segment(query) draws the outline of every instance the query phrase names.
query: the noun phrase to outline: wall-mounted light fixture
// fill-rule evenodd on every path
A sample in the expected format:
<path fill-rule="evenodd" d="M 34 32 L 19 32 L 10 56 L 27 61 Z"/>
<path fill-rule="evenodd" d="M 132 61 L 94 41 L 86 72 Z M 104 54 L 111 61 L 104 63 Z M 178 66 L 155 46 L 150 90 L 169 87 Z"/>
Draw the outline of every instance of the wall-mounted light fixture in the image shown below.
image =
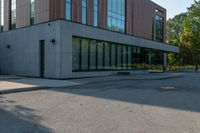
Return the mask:
<path fill-rule="evenodd" d="M 56 42 L 56 40 L 55 39 L 51 39 L 50 42 L 50 43 L 55 44 Z"/>
<path fill-rule="evenodd" d="M 10 45 L 6 45 L 6 48 L 10 49 L 8 48 L 12 47 Z"/>

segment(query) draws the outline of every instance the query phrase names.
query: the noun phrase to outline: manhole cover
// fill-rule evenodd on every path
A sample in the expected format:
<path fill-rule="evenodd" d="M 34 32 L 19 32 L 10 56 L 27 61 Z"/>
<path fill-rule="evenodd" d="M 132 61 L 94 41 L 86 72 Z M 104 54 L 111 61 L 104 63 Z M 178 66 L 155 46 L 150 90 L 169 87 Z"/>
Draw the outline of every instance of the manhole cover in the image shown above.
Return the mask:
<path fill-rule="evenodd" d="M 174 87 L 161 87 L 161 89 L 165 91 L 169 91 L 178 90 L 178 88 Z"/>

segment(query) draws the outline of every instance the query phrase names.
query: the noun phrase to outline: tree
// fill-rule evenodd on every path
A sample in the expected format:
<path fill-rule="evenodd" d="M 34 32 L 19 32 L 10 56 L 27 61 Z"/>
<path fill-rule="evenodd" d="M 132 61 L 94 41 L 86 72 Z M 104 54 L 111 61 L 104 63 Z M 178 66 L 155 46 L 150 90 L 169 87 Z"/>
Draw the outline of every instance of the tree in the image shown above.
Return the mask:
<path fill-rule="evenodd" d="M 187 13 L 182 13 L 178 15 L 177 15 L 173 18 L 168 20 L 167 23 L 167 43 L 180 47 L 180 54 L 173 54 L 173 53 L 168 55 L 169 63 L 171 65 L 178 65 L 181 61 L 183 64 L 187 64 L 188 59 L 187 58 L 190 53 L 188 49 L 188 48 L 183 45 L 182 44 L 180 39 L 184 28 L 183 29 L 183 24 L 187 16 Z"/>
<path fill-rule="evenodd" d="M 184 47 L 188 47 L 189 48 L 191 52 L 190 59 L 192 61 L 192 65 L 196 65 L 200 64 L 200 1 L 195 1 L 188 10 L 187 16 L 183 24 L 183 31 L 181 35 L 181 43 Z"/>

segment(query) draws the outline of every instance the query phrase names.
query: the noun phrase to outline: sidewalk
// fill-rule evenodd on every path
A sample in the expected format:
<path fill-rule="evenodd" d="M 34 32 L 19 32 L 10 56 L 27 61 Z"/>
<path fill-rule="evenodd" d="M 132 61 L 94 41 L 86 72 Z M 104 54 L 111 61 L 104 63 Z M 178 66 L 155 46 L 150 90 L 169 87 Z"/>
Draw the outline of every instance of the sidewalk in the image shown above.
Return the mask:
<path fill-rule="evenodd" d="M 80 85 L 93 83 L 110 82 L 114 81 L 131 80 L 160 80 L 164 79 L 175 78 L 184 76 L 184 74 L 182 73 L 153 73 L 155 74 L 151 74 L 131 75 L 114 75 L 105 77 L 101 77 L 85 78 L 79 79 L 59 80 L 45 79 L 35 78 L 21 77 L 9 75 L 0 75 L 0 95 L 3 94 L 14 93 L 18 92 L 31 91 L 43 89 L 58 88 L 63 87 L 67 87 Z"/>
<path fill-rule="evenodd" d="M 9 75 L 11 76 L 5 75 L 0 75 L 0 94 L 4 94 L 11 93 L 27 91 L 32 91 L 36 90 L 52 88 L 65 87 L 80 85 L 82 84 L 80 83 L 68 80 L 55 80 L 49 79 L 33 78 L 21 77 L 15 76 Z"/>

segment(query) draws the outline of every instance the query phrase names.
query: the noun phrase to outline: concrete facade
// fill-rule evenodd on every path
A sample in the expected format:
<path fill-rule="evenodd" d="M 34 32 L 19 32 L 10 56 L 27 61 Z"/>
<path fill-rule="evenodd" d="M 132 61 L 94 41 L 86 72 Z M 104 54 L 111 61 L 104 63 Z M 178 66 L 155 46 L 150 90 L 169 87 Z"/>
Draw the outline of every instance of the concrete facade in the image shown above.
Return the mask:
<path fill-rule="evenodd" d="M 40 49 L 39 45 L 40 40 L 45 40 L 45 59 L 44 63 L 45 68 L 44 75 L 45 78 L 59 78 L 57 79 L 67 78 L 82 77 L 107 75 L 116 73 L 116 71 L 102 72 L 72 72 L 72 37 L 75 36 L 89 38 L 111 42 L 123 44 L 149 48 L 169 52 L 179 52 L 179 48 L 169 45 L 157 42 L 136 37 L 130 36 L 123 34 L 109 31 L 84 25 L 71 22 L 63 20 L 58 20 L 49 22 L 32 26 L 1 33 L 0 36 L 0 69 L 2 73 L 9 74 L 13 74 L 27 76 L 36 77 L 40 77 Z M 54 38 L 55 43 L 50 42 Z"/>

